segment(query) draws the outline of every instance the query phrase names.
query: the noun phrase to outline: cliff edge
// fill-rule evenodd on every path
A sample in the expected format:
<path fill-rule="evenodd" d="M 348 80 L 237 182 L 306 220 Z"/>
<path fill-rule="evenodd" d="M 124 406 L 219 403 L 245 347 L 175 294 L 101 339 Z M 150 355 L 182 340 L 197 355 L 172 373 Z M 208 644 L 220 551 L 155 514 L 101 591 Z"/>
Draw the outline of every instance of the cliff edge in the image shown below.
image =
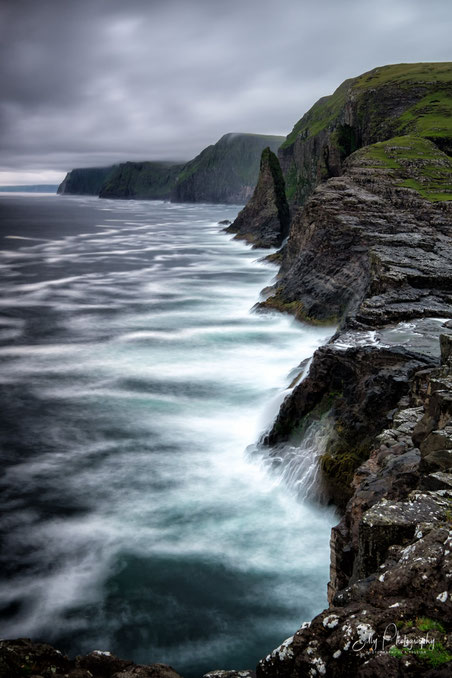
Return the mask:
<path fill-rule="evenodd" d="M 104 183 L 115 170 L 115 166 L 108 167 L 88 168 L 76 168 L 67 173 L 66 177 L 57 189 L 57 194 L 88 195 L 98 195 Z"/>
<path fill-rule="evenodd" d="M 258 180 L 261 153 L 267 145 L 272 151 L 276 151 L 284 139 L 283 137 L 240 133 L 227 133 L 216 144 L 209 146 L 183 167 L 181 171 L 172 193 L 172 202 L 204 202 L 238 204 L 246 203 L 251 196 Z"/>

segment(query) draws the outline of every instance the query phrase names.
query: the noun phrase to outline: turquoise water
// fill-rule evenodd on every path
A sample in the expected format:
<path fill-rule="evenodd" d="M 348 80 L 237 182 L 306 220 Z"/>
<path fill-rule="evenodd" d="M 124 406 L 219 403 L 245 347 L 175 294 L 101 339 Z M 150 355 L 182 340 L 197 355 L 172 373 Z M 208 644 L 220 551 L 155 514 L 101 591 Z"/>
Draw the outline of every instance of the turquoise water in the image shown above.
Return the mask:
<path fill-rule="evenodd" d="M 221 232 L 220 220 L 234 217 L 239 207 L 118 201 L 63 197 L 0 197 L 1 230 L 0 372 L 2 465 L 3 470 L 0 530 L 2 535 L 1 636 L 41 638 L 74 655 L 100 648 L 141 663 L 167 662 L 188 678 L 216 668 L 253 668 L 257 661 L 325 606 L 329 558 L 329 532 L 334 519 L 333 511 L 306 504 L 258 459 L 245 451 L 271 423 L 297 365 L 327 339 L 333 330 L 305 327 L 287 316 L 252 312 L 261 289 L 272 281 L 277 269 L 258 260 L 267 252 L 251 249 Z"/>

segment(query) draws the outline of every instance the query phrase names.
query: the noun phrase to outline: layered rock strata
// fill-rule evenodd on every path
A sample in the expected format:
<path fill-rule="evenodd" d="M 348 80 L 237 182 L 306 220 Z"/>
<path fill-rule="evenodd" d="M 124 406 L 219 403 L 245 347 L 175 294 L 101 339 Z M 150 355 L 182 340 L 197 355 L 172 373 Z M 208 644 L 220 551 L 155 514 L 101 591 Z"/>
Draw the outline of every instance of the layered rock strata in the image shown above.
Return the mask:
<path fill-rule="evenodd" d="M 439 677 L 449 675 L 452 658 L 452 603 L 451 599 L 452 555 L 452 397 L 452 382 L 451 335 L 442 338 L 442 367 L 417 371 L 408 392 L 392 415 L 392 423 L 380 433 L 368 460 L 359 467 L 353 479 L 354 492 L 341 521 L 332 531 L 331 581 L 329 587 L 330 606 L 312 621 L 305 624 L 288 640 L 260 663 L 257 671 L 258 677 L 330 676 L 334 678 L 352 675 L 361 678 L 384 676 L 401 678 L 419 676 Z"/>
<path fill-rule="evenodd" d="M 321 184 L 292 222 L 278 281 L 261 307 L 291 312 L 300 319 L 321 323 L 345 321 L 347 326 L 359 328 L 379 326 L 415 317 L 429 316 L 452 317 L 452 254 L 450 246 L 452 231 L 452 201 L 430 201 L 417 190 L 406 185 L 410 181 L 420 183 L 427 163 L 441 173 L 452 178 L 452 161 L 430 142 L 403 136 L 397 140 L 365 148 L 353 154 L 345 163 L 343 175 Z M 396 161 L 401 167 L 391 167 Z"/>

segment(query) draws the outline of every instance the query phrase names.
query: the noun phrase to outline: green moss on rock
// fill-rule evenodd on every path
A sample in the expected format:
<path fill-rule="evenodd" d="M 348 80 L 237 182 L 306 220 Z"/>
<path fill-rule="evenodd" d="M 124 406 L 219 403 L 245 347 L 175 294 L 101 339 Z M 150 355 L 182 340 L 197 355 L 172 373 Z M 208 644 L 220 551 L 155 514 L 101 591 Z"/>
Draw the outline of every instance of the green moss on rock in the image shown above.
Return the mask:
<path fill-rule="evenodd" d="M 362 159 L 370 161 L 371 166 L 394 170 L 395 182 L 400 186 L 414 189 L 424 198 L 432 202 L 452 200 L 452 160 L 435 145 L 430 140 L 412 135 L 399 136 L 386 141 L 377 143 L 359 150 Z"/>

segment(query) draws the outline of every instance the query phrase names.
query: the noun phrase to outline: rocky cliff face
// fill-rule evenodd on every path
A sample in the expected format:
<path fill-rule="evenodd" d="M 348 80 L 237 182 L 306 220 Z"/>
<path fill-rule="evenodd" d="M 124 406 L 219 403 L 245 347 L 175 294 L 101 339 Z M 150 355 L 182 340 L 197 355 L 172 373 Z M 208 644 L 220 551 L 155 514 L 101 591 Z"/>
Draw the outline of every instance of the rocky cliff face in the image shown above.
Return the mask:
<path fill-rule="evenodd" d="M 296 126 L 279 153 L 294 213 L 277 283 L 260 308 L 284 310 L 310 322 L 339 323 L 339 330 L 329 345 L 316 351 L 307 378 L 290 393 L 264 442 L 284 454 L 284 441 L 292 440 L 312 422 L 327 423 L 328 438 L 320 460 L 321 482 L 317 491 L 345 511 L 340 522 L 332 531 L 329 607 L 260 663 L 257 676 L 425 676 L 448 676 L 452 654 L 450 583 L 451 562 L 452 438 L 450 327 L 443 327 L 441 368 L 434 350 L 440 324 L 452 316 L 452 180 L 451 145 L 452 64 L 419 64 L 378 69 L 343 84 L 332 97 L 321 100 Z"/>
<path fill-rule="evenodd" d="M 451 151 L 451 125 L 450 120 L 452 105 L 451 93 L 452 63 L 422 64 L 401 64 L 377 68 L 358 77 L 346 81 L 330 96 L 320 99 L 297 123 L 280 148 L 279 157 L 286 180 L 289 201 L 302 206 L 316 186 L 323 180 L 341 174 L 344 159 L 361 147 L 396 136 L 411 134 L 434 141 L 438 147 L 447 153 Z"/>
<path fill-rule="evenodd" d="M 100 188 L 99 197 L 106 198 L 141 199 L 168 200 L 170 196 L 183 165 L 179 163 L 169 162 L 126 162 L 119 165 L 111 172 Z"/>
<path fill-rule="evenodd" d="M 81 168 L 70 170 L 58 188 L 57 193 L 62 194 L 85 195 L 99 195 L 101 188 L 105 181 L 114 170 L 115 166 L 94 168 Z"/>
<path fill-rule="evenodd" d="M 262 152 L 258 183 L 251 199 L 237 217 L 231 226 L 224 230 L 231 233 L 237 233 L 236 238 L 243 239 L 257 247 L 278 247 L 287 236 L 289 231 L 290 214 L 285 192 L 285 184 L 278 161 L 274 153 L 268 147 Z"/>
<path fill-rule="evenodd" d="M 417 371 L 407 392 L 384 425 L 367 460 L 358 468 L 353 479 L 353 492 L 341 521 L 332 531 L 331 556 L 330 606 L 262 661 L 257 672 L 260 677 L 330 676 L 334 678 L 351 675 L 363 678 L 385 675 L 396 678 L 420 676 L 440 677 L 449 675 L 452 658 L 452 608 L 450 580 L 452 569 L 452 529 L 450 508 L 452 500 L 452 411 L 451 403 L 452 371 L 451 351 L 452 336 L 442 336 L 442 366 Z"/>
<path fill-rule="evenodd" d="M 261 153 L 266 146 L 275 152 L 284 139 L 283 137 L 252 134 L 229 133 L 225 135 L 214 145 L 208 147 L 182 169 L 172 194 L 172 200 L 176 202 L 205 202 L 238 204 L 245 203 L 252 195 L 258 179 Z"/>
<path fill-rule="evenodd" d="M 278 281 L 271 295 L 262 305 L 292 312 L 299 318 L 315 322 L 337 322 L 344 318 L 348 326 L 369 327 L 414 317 L 433 315 L 450 317 L 452 313 L 452 257 L 449 245 L 452 232 L 452 160 L 429 141 L 408 135 L 366 147 L 352 154 L 344 164 L 343 174 L 319 185 L 302 210 L 298 210 L 293 219 Z"/>

